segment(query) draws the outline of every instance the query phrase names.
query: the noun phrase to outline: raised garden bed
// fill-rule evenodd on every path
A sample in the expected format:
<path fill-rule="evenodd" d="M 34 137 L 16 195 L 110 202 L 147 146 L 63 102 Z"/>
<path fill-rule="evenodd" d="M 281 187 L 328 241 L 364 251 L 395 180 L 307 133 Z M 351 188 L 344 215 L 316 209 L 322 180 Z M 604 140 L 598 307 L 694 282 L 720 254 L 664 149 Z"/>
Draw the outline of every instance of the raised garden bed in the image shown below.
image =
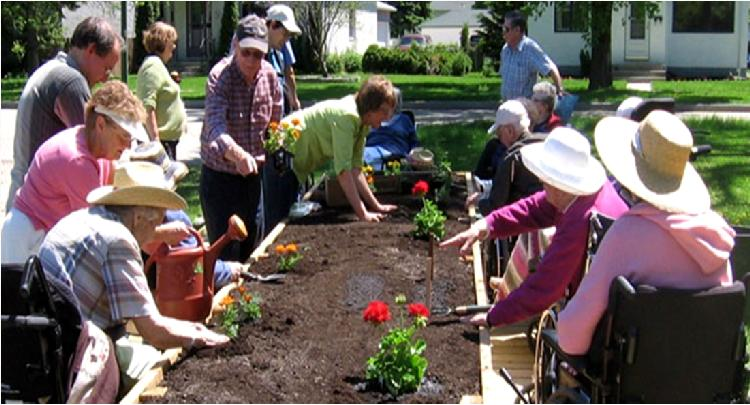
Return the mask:
<path fill-rule="evenodd" d="M 384 201 L 399 204 L 399 211 L 380 223 L 359 223 L 350 211 L 326 209 L 307 217 L 290 222 L 277 239 L 278 243 L 298 243 L 304 256 L 297 268 L 290 273 L 283 285 L 249 283 L 250 293 L 262 298 L 263 316 L 258 322 L 241 327 L 237 340 L 225 348 L 202 350 L 181 359 L 168 371 L 162 384 L 167 388 L 164 395 L 153 400 L 171 403 L 273 403 L 306 402 L 329 403 L 389 402 L 412 403 L 457 403 L 466 395 L 477 395 L 480 391 L 478 329 L 455 322 L 452 318 L 433 317 L 430 325 L 417 333 L 427 341 L 426 356 L 429 362 L 425 382 L 418 392 L 395 398 L 367 385 L 364 380 L 366 359 L 375 353 L 379 339 L 386 330 L 362 321 L 362 311 L 371 300 L 380 299 L 392 305 L 394 297 L 403 292 L 408 302 L 423 301 L 425 292 L 424 279 L 429 242 L 411 238 L 411 219 L 421 206 L 420 200 L 407 196 L 381 196 Z M 454 250 L 437 251 L 435 277 L 433 287 L 433 307 L 474 304 L 474 274 L 470 265 L 459 261 Z M 463 207 L 463 195 L 455 195 L 447 203 L 447 232 L 452 235 L 469 225 L 457 219 L 466 217 Z M 271 257 L 255 264 L 251 270 L 265 274 L 274 272 L 275 260 L 272 248 Z"/>

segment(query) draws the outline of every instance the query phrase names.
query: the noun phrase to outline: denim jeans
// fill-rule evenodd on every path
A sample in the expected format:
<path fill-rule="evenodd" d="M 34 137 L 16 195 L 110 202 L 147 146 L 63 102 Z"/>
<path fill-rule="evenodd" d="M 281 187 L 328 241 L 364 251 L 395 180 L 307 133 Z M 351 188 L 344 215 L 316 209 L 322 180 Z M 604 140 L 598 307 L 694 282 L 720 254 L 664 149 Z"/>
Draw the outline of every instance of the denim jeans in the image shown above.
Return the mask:
<path fill-rule="evenodd" d="M 244 176 L 215 171 L 203 165 L 201 174 L 199 191 L 201 204 L 210 242 L 214 242 L 227 231 L 229 218 L 234 214 L 238 215 L 245 225 L 249 235 L 243 242 L 234 241 L 230 242 L 220 255 L 220 259 L 245 262 L 252 252 L 256 235 L 256 216 L 259 203 L 261 188 L 261 176 L 257 174 Z"/>
<path fill-rule="evenodd" d="M 263 168 L 263 206 L 264 220 L 263 233 L 268 234 L 281 220 L 287 216 L 292 205 L 298 201 L 299 191 L 299 183 L 294 172 L 290 169 L 281 174 L 274 168 L 272 164 L 266 164 Z"/>

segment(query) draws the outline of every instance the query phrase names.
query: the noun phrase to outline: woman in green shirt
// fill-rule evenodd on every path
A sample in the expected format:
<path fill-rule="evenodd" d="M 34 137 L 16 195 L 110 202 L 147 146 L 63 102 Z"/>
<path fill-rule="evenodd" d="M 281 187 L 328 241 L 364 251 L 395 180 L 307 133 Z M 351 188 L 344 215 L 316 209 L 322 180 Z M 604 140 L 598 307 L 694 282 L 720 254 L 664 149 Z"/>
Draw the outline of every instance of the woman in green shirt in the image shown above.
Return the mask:
<path fill-rule="evenodd" d="M 177 35 L 175 28 L 168 24 L 161 22 L 155 22 L 144 33 L 143 43 L 146 50 L 149 54 L 144 60 L 138 72 L 137 79 L 137 95 L 142 101 L 147 113 L 146 128 L 152 140 L 160 140 L 171 159 L 176 159 L 176 146 L 186 127 L 187 116 L 183 102 L 180 96 L 180 86 L 172 78 L 165 65 L 172 57 L 176 47 Z"/>
<path fill-rule="evenodd" d="M 337 179 L 358 218 L 370 222 L 379 222 L 384 213 L 393 211 L 398 207 L 387 204 L 381 204 L 372 193 L 362 172 L 365 139 L 371 128 L 377 128 L 392 115 L 396 100 L 393 84 L 382 76 L 373 76 L 364 82 L 357 93 L 337 100 L 326 100 L 287 116 L 282 122 L 297 123 L 301 131 L 301 135 L 291 149 L 294 156 L 292 171 L 296 179 L 293 190 L 287 190 L 292 196 L 296 195 L 298 187 L 315 170 L 332 160 Z M 284 206 L 286 214 L 294 199 L 286 196 L 263 196 L 279 200 Z"/>

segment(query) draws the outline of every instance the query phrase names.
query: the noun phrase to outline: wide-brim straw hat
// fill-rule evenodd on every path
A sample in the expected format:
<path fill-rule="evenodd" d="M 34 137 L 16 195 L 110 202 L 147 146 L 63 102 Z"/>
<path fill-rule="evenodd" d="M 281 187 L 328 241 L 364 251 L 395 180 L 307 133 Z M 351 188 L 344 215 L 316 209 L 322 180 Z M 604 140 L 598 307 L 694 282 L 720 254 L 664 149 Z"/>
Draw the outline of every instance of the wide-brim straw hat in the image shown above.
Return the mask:
<path fill-rule="evenodd" d="M 164 178 L 164 173 L 160 166 L 146 162 L 125 162 L 115 170 L 113 184 L 96 188 L 88 194 L 87 199 L 88 204 L 109 205 L 123 205 L 152 207 L 183 210 L 187 208 L 187 204 L 183 198 L 170 189 Z"/>
<path fill-rule="evenodd" d="M 173 190 L 176 188 L 176 184 L 189 173 L 189 168 L 184 163 L 170 159 L 168 155 L 159 141 L 153 141 L 139 145 L 130 151 L 129 157 L 130 161 L 146 161 L 157 165 L 161 167 L 164 173 L 164 179 L 169 184 L 169 188 Z"/>
<path fill-rule="evenodd" d="M 524 165 L 543 182 L 565 192 L 575 195 L 590 195 L 596 193 L 604 184 L 606 177 L 603 166 L 591 155 L 589 142 L 584 136 L 572 128 L 559 127 L 552 130 L 543 143 L 526 144 L 520 151 Z"/>
<path fill-rule="evenodd" d="M 656 207 L 669 212 L 695 214 L 704 212 L 710 209 L 710 197 L 707 187 L 689 161 L 693 140 L 691 132 L 679 118 L 663 110 L 654 110 L 640 123 L 618 117 L 607 117 L 600 121 L 595 128 L 595 143 L 600 156 L 606 167 L 619 182 L 632 193 Z"/>

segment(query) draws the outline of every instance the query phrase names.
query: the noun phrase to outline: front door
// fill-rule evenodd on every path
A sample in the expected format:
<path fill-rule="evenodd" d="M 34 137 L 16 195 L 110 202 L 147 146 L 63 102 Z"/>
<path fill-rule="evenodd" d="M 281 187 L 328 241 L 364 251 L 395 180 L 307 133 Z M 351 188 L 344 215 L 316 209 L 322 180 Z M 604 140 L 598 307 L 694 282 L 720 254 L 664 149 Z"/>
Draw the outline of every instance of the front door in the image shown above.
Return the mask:
<path fill-rule="evenodd" d="M 625 37 L 625 60 L 634 60 L 645 61 L 649 59 L 649 45 L 648 30 L 645 6 L 643 2 L 630 2 L 628 8 L 628 19 L 626 24 Z"/>
<path fill-rule="evenodd" d="M 211 39 L 210 34 L 211 25 L 210 8 L 209 3 L 204 1 L 186 2 L 187 8 L 187 57 L 195 57 L 204 58 L 209 56 Z"/>

